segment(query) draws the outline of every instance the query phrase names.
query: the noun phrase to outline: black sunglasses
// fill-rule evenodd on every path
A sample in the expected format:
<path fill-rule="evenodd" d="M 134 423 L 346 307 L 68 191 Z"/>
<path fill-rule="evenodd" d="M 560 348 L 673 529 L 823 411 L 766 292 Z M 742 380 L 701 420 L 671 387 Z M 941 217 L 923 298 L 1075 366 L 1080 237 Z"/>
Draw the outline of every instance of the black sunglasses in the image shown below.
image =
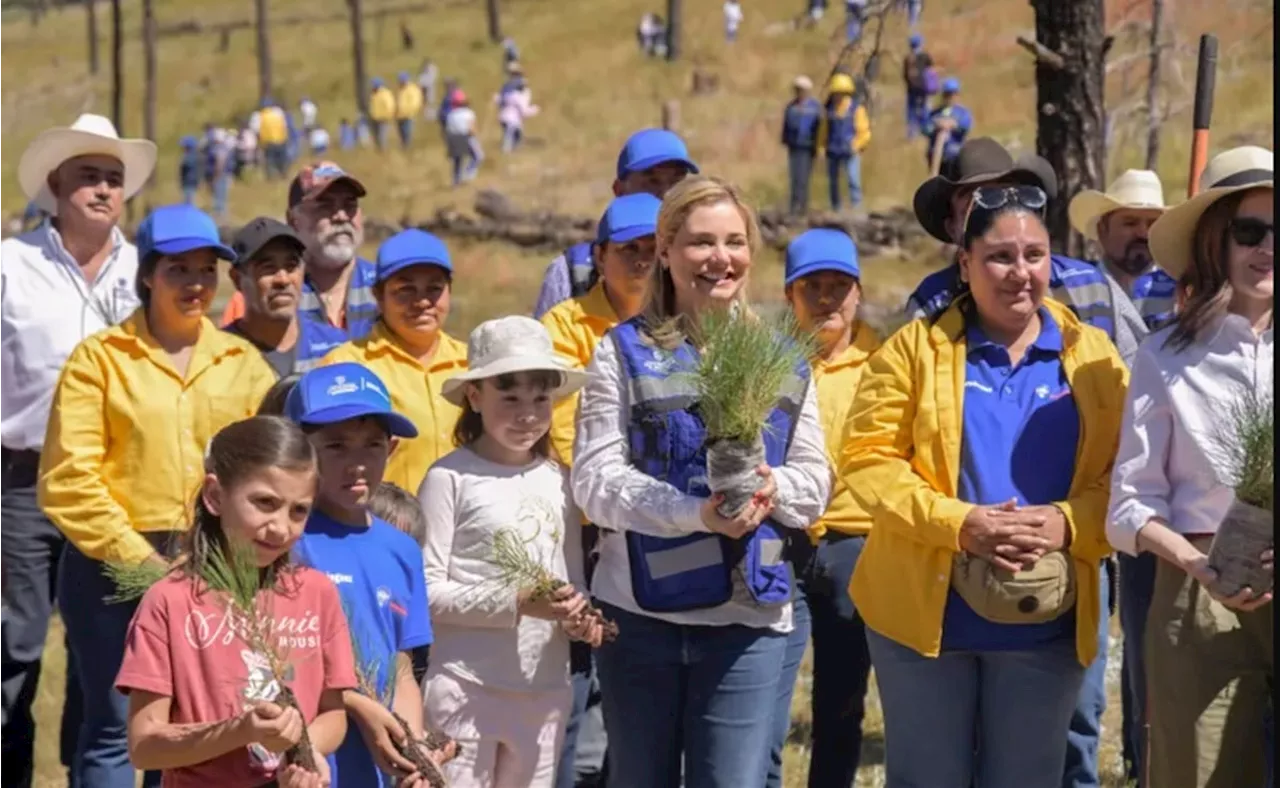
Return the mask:
<path fill-rule="evenodd" d="M 974 215 L 979 212 L 988 213 L 998 211 L 1012 205 L 1020 206 L 1042 217 L 1047 204 L 1047 194 L 1040 187 L 1028 185 L 1018 185 L 1020 186 L 980 187 L 974 191 L 963 226 L 964 232 L 967 233 Z"/>
<path fill-rule="evenodd" d="M 1231 220 L 1229 227 L 1230 234 L 1235 243 L 1242 247 L 1247 247 L 1251 248 L 1260 246 L 1269 234 L 1274 234 L 1274 225 L 1253 217 L 1244 217 Z"/>

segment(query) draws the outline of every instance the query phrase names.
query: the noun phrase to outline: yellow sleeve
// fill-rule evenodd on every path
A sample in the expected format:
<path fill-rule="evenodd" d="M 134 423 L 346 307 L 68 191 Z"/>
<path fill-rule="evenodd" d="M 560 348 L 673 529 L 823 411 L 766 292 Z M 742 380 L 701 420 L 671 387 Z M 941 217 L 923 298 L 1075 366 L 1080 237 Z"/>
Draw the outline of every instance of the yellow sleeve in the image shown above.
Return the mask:
<path fill-rule="evenodd" d="M 556 403 L 553 409 L 550 436 L 551 445 L 561 463 L 567 467 L 571 467 L 574 440 L 576 432 L 576 416 L 578 400 L 577 392 Z M 552 309 L 543 315 L 540 321 L 547 330 L 557 353 L 567 365 L 575 369 L 582 369 L 583 365 L 576 351 L 576 346 L 557 309 Z"/>
<path fill-rule="evenodd" d="M 76 548 L 94 560 L 138 564 L 155 551 L 146 538 L 133 529 L 126 511 L 111 495 L 103 471 L 109 437 L 105 409 L 108 385 L 105 370 L 96 355 L 99 344 L 86 341 L 77 346 L 65 365 L 55 392 L 41 458 L 38 503 L 48 517 Z"/>
<path fill-rule="evenodd" d="M 866 148 L 871 139 L 871 130 L 868 115 L 865 106 L 860 105 L 855 109 L 854 120 L 855 132 L 852 145 L 855 152 L 860 153 Z"/>
<path fill-rule="evenodd" d="M 250 354 L 245 375 L 244 389 L 248 410 L 245 418 L 255 416 L 263 398 L 274 385 L 278 378 L 276 372 L 266 361 L 262 354 L 255 350 Z"/>
<path fill-rule="evenodd" d="M 1078 492 L 1055 504 L 1064 514 L 1071 536 L 1069 554 L 1088 562 L 1096 563 L 1114 551 L 1106 535 L 1106 526 L 1114 458 L 1118 450 L 1121 425 L 1129 381 L 1129 371 L 1110 341 L 1104 336 L 1087 338 L 1096 345 L 1097 361 L 1083 364 L 1077 376 L 1088 376 L 1092 379 L 1083 387 L 1071 381 L 1073 390 L 1092 394 L 1096 401 L 1091 407 L 1081 409 L 1081 416 L 1092 422 L 1083 431 L 1086 442 L 1080 461 L 1087 464 L 1088 481 Z"/>
<path fill-rule="evenodd" d="M 916 322 L 899 331 L 869 359 L 844 427 L 839 471 L 855 498 L 874 519 L 876 529 L 891 529 L 920 544 L 959 552 L 959 530 L 972 505 L 942 494 L 916 472 L 911 461 L 916 452 L 914 430 L 918 394 L 912 380 L 916 348 L 928 340 L 919 334 L 927 328 Z"/>

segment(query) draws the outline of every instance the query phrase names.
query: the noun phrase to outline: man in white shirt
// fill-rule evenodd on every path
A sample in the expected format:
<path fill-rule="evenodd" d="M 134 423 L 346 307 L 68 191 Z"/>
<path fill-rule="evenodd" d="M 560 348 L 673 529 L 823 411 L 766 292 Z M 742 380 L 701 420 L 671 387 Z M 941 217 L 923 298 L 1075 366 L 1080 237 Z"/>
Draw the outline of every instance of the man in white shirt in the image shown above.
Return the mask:
<path fill-rule="evenodd" d="M 743 12 L 739 0 L 726 0 L 723 6 L 726 40 L 730 43 L 736 41 L 738 31 L 743 20 Z"/>
<path fill-rule="evenodd" d="M 52 128 L 39 135 L 24 152 L 18 168 L 23 192 L 53 218 L 32 231 L 0 242 L 0 441 L 3 446 L 3 483 L 0 487 L 0 543 L 3 565 L 3 754 L 7 762 L 5 785 L 31 786 L 35 726 L 31 712 L 53 600 L 54 581 L 65 540 L 39 509 L 36 498 L 37 470 L 54 391 L 65 360 L 81 340 L 122 320 L 138 307 L 135 285 L 138 263 L 136 249 L 117 228 L 125 200 L 138 192 L 153 172 L 157 150 L 151 141 L 122 139 L 108 118 L 85 113 L 69 128 Z M 83 708 L 73 664 L 67 667 L 68 688 L 63 711 L 63 762 L 68 766 Z"/>

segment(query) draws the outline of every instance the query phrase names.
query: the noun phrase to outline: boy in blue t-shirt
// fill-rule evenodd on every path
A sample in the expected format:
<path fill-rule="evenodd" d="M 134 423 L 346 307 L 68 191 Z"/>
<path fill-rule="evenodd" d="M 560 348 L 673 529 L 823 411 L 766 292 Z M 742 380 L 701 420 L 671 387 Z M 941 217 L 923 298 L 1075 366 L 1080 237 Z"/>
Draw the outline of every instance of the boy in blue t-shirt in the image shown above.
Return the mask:
<path fill-rule="evenodd" d="M 297 549 L 301 561 L 327 574 L 338 588 L 348 618 L 359 674 L 408 724 L 416 741 L 424 737 L 423 707 L 420 690 L 414 676 L 411 653 L 431 644 L 432 638 L 421 550 L 411 537 L 368 512 L 368 501 L 381 483 L 387 459 L 398 437 L 413 438 L 418 432 L 408 418 L 394 412 L 385 385 L 372 371 L 356 363 L 340 363 L 311 370 L 301 377 L 286 400 L 285 415 L 306 430 L 317 453 L 320 476 L 314 506 Z M 395 743 L 404 743 L 403 729 L 382 703 L 350 690 L 344 697 L 350 725 L 344 742 L 330 758 L 332 787 L 360 788 L 408 784 L 415 767 L 396 750 Z"/>

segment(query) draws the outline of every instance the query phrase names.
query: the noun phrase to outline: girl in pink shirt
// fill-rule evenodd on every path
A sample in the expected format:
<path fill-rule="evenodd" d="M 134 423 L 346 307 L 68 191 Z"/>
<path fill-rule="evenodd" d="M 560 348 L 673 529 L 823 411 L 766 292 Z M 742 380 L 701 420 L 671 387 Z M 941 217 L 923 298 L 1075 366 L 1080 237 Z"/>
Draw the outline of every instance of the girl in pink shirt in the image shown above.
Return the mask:
<path fill-rule="evenodd" d="M 129 696 L 128 731 L 130 761 L 139 769 L 162 770 L 165 788 L 220 786 L 242 788 L 275 785 L 285 788 L 324 788 L 330 784 L 325 757 L 339 746 L 347 730 L 342 691 L 356 687 L 350 636 L 336 589 L 323 573 L 290 564 L 289 554 L 307 519 L 317 484 L 316 462 L 309 440 L 296 425 L 279 417 L 261 416 L 231 424 L 213 437 L 206 462 L 208 473 L 196 503 L 183 560 L 144 595 L 131 624 L 116 688 Z M 282 703 L 280 686 L 266 655 L 253 649 L 222 593 L 210 590 L 200 578 L 213 549 L 226 550 L 230 544 L 251 546 L 268 590 L 257 595 L 271 647 L 289 665 L 286 681 L 302 711 Z M 318 773 L 282 763 L 281 755 L 300 741 L 306 727 Z"/>

